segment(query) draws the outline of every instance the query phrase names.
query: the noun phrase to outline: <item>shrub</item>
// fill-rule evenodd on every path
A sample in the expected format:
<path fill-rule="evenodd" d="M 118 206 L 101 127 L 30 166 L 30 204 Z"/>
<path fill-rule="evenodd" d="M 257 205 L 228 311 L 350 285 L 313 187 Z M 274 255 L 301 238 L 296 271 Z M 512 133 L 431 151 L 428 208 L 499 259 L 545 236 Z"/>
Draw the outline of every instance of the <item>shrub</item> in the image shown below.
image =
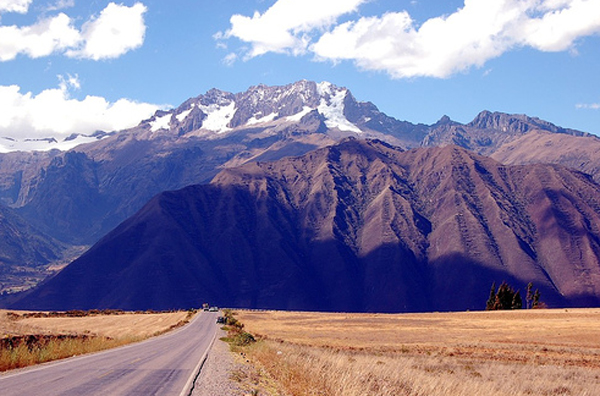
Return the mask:
<path fill-rule="evenodd" d="M 253 335 L 247 332 L 240 332 L 240 333 L 234 336 L 232 340 L 234 345 L 239 346 L 246 346 L 256 342 L 256 340 Z"/>
<path fill-rule="evenodd" d="M 225 325 L 223 329 L 228 332 L 227 336 L 223 341 L 229 342 L 231 346 L 246 346 L 256 342 L 256 340 L 253 335 L 245 331 L 243 331 L 244 325 L 234 317 L 233 311 L 229 309 L 225 309 L 223 312 L 223 317 L 225 321 Z"/>

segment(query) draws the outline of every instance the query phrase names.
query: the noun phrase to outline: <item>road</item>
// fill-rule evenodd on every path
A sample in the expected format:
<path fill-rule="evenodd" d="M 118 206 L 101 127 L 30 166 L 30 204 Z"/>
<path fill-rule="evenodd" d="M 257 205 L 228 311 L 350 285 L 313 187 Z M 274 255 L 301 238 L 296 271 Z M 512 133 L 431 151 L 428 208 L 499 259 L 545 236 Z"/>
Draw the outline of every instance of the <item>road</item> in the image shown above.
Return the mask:
<path fill-rule="evenodd" d="M 63 360 L 12 372 L 7 372 L 0 376 L 0 395 L 5 396 L 15 395 L 22 396 L 53 395 L 71 396 L 114 395 L 168 395 L 181 396 L 186 395 L 201 361 L 209 349 L 217 330 L 216 319 L 219 314 L 203 312 L 197 315 L 188 325 L 164 335 L 138 343 L 98 353 Z"/>

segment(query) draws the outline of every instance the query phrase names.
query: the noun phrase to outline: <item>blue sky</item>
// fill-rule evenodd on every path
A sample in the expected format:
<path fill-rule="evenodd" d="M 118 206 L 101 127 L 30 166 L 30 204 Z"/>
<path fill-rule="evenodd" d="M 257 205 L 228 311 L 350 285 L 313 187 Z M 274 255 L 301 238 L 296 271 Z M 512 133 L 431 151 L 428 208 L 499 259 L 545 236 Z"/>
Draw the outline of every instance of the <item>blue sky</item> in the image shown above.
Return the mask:
<path fill-rule="evenodd" d="M 75 132 L 86 133 L 131 127 L 160 107 L 175 106 L 214 87 L 236 93 L 258 84 L 283 85 L 302 79 L 326 81 L 349 88 L 357 99 L 374 103 L 387 114 L 403 120 L 432 124 L 444 115 L 461 122 L 469 122 L 482 110 L 529 114 L 563 126 L 600 134 L 600 0 L 231 0 L 146 0 L 114 2 L 95 0 L 0 0 L 0 135 L 14 138 L 55 136 L 59 138 Z"/>

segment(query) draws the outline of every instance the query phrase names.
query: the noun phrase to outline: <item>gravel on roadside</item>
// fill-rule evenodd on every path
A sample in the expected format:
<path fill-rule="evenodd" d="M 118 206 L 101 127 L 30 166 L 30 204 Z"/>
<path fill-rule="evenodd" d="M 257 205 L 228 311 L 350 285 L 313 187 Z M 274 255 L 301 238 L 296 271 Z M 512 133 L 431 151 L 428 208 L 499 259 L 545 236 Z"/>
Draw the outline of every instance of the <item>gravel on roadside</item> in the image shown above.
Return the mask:
<path fill-rule="evenodd" d="M 231 373 L 241 369 L 242 364 L 235 362 L 235 356 L 230 350 L 229 345 L 225 342 L 218 339 L 226 336 L 226 332 L 222 330 L 218 330 L 216 339 L 208 354 L 208 356 L 199 376 L 196 381 L 193 389 L 192 396 L 242 396 L 246 394 L 232 378 Z"/>

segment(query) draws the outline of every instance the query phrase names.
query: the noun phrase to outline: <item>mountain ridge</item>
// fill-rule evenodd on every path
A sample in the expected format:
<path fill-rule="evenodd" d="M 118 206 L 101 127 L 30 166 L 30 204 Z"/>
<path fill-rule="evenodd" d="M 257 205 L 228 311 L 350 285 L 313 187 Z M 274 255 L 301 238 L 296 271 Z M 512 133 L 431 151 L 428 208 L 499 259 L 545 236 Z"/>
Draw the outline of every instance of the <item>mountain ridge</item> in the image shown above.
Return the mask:
<path fill-rule="evenodd" d="M 600 303 L 600 228 L 600 187 L 588 176 L 557 165 L 542 164 L 507 166 L 456 146 L 402 150 L 380 141 L 350 139 L 297 157 L 284 158 L 274 162 L 255 162 L 220 172 L 209 185 L 198 185 L 160 194 L 64 270 L 14 303 L 13 308 L 61 309 L 84 308 L 163 309 L 188 307 L 205 300 L 226 306 L 250 308 L 328 310 L 382 312 L 482 309 L 492 282 L 506 280 L 521 288 L 532 280 L 550 306 L 576 306 Z"/>

